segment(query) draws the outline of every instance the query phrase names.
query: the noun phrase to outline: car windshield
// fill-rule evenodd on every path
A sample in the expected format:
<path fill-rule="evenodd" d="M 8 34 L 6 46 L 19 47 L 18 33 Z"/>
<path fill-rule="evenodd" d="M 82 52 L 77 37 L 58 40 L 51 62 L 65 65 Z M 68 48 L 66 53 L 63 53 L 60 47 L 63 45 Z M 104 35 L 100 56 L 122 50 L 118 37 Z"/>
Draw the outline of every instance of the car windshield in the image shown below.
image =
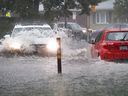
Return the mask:
<path fill-rule="evenodd" d="M 128 40 L 128 32 L 109 32 L 111 33 L 107 33 L 106 41 L 107 40 L 114 40 L 118 41 L 123 40 Z"/>
<path fill-rule="evenodd" d="M 12 37 L 20 36 L 24 35 L 35 36 L 45 37 L 49 37 L 53 36 L 53 32 L 51 28 L 49 27 L 24 27 L 22 28 L 15 28 L 12 33 Z"/>
<path fill-rule="evenodd" d="M 77 30 L 82 30 L 81 26 L 76 23 L 73 23 L 69 24 L 66 25 L 70 26 L 72 29 Z"/>

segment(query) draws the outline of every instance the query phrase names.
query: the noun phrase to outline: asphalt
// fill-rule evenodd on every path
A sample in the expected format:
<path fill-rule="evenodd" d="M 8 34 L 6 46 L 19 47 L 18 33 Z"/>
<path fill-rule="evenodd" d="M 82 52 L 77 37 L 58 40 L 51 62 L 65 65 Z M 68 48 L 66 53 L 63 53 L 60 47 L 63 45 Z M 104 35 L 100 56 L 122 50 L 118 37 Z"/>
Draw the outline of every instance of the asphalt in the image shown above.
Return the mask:
<path fill-rule="evenodd" d="M 128 63 L 127 61 L 123 62 L 112 62 L 102 61 L 98 59 L 92 59 L 86 55 L 88 51 L 87 48 L 88 44 L 83 41 L 71 41 L 74 43 L 68 42 L 67 41 L 67 46 L 63 45 L 62 66 L 62 74 L 58 74 L 57 71 L 57 62 L 56 57 L 48 57 L 28 56 L 22 56 L 4 57 L 0 57 L 0 96 L 127 96 L 128 94 Z"/>

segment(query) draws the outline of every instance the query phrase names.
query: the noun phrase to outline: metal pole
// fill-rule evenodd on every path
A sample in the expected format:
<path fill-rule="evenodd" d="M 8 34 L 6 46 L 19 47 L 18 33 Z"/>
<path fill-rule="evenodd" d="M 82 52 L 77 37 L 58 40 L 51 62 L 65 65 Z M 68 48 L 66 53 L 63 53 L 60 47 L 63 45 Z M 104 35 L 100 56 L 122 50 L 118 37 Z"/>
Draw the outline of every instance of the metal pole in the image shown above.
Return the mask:
<path fill-rule="evenodd" d="M 59 47 L 57 51 L 57 69 L 59 74 L 63 73 L 62 72 L 62 68 L 61 59 L 61 40 L 59 36 L 57 39 L 57 40 Z"/>
<path fill-rule="evenodd" d="M 65 25 L 64 23 L 65 27 L 64 25 L 65 29 L 67 25 L 66 14 L 66 0 L 64 0 L 64 21 Z"/>
<path fill-rule="evenodd" d="M 66 16 L 66 12 L 64 16 L 65 27 L 66 29 L 67 23 Z"/>

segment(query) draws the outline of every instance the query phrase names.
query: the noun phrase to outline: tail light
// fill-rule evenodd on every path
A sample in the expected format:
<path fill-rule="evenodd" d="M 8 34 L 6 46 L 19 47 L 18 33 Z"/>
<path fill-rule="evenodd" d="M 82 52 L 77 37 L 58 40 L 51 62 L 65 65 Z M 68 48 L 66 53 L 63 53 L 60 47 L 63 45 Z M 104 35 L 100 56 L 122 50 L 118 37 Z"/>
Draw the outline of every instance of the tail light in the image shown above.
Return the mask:
<path fill-rule="evenodd" d="M 111 50 L 117 48 L 113 45 L 115 44 L 111 42 L 103 42 L 102 45 L 102 47 L 106 49 Z"/>

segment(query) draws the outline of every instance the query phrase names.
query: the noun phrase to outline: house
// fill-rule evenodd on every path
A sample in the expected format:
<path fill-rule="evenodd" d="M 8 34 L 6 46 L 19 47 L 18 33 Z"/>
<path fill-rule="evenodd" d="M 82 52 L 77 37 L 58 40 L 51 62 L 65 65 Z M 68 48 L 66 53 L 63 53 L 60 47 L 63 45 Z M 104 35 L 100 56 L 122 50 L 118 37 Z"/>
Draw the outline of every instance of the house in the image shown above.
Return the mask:
<path fill-rule="evenodd" d="M 79 9 L 69 9 L 73 14 L 73 15 L 67 18 L 66 17 L 66 21 L 73 22 L 75 22 L 79 24 L 83 27 L 94 29 L 100 29 L 104 27 L 109 24 L 111 24 L 117 22 L 114 18 L 114 12 L 113 14 L 114 8 L 114 4 L 115 0 L 107 0 L 105 1 L 104 1 L 100 3 L 96 6 L 96 12 L 91 12 L 90 15 L 84 15 L 86 14 L 80 15 L 79 15 L 81 10 Z M 44 11 L 42 10 L 44 10 L 42 5 L 40 3 L 39 10 L 40 13 Z M 61 18 L 60 21 L 65 21 L 65 18 Z"/>
<path fill-rule="evenodd" d="M 114 4 L 115 0 L 108 0 L 103 2 L 102 2 L 97 5 L 96 8 L 96 12 L 90 14 L 90 25 L 89 23 L 90 28 L 95 29 L 100 29 L 104 27 L 108 24 L 115 23 L 116 21 L 114 18 L 114 12 L 113 14 L 114 8 Z"/>
<path fill-rule="evenodd" d="M 86 27 L 88 25 L 86 21 L 87 18 L 85 14 L 81 15 L 79 15 L 81 11 L 81 9 L 69 9 L 69 11 L 71 11 L 73 15 L 69 17 L 66 17 L 66 21 L 71 22 L 75 22 L 79 24 L 83 27 Z M 44 10 L 43 4 L 41 2 L 39 5 L 39 10 L 40 14 L 43 14 Z M 63 17 L 59 20 L 65 22 L 65 18 Z"/>
<path fill-rule="evenodd" d="M 113 14 L 114 8 L 114 4 L 115 0 L 107 0 L 105 1 L 104 1 L 100 3 L 96 6 L 96 12 L 91 12 L 89 16 L 84 14 L 83 15 L 79 15 L 80 11 L 81 10 L 70 10 L 73 14 L 74 12 L 76 16 L 74 19 L 74 16 L 72 16 L 68 18 L 67 17 L 67 21 L 77 22 L 79 24 L 83 27 L 94 29 L 100 29 L 104 27 L 109 24 L 111 24 L 117 22 L 114 18 L 114 12 Z M 60 20 L 64 21 L 63 19 Z"/>
<path fill-rule="evenodd" d="M 81 15 L 79 15 L 81 11 L 81 9 L 70 9 L 68 10 L 72 12 L 72 16 L 68 17 L 66 17 L 66 21 L 69 22 L 75 22 L 79 24 L 80 25 L 82 25 L 80 26 L 84 28 L 87 27 L 89 22 L 87 22 L 87 16 L 85 14 Z M 60 21 L 65 21 L 65 18 L 61 18 Z"/>

